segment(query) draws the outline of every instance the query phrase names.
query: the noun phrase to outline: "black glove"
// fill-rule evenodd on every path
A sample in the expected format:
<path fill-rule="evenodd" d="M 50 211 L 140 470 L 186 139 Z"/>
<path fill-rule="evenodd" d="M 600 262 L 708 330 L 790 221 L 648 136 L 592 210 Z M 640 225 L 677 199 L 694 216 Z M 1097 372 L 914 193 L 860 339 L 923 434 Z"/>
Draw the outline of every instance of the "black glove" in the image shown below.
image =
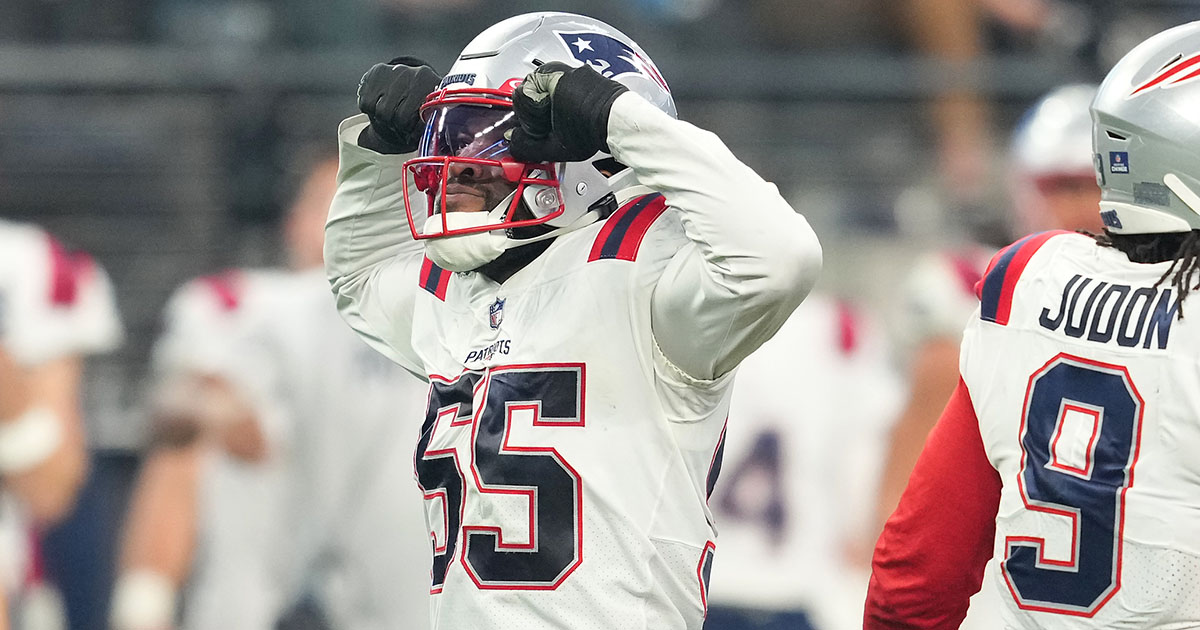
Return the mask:
<path fill-rule="evenodd" d="M 376 64 L 363 75 L 358 87 L 358 109 L 369 117 L 370 123 L 357 139 L 359 145 L 382 154 L 395 154 L 408 153 L 417 149 L 421 133 L 420 108 L 424 101 L 438 86 L 442 77 L 424 61 L 413 57 L 397 57 L 386 64 L 382 63 Z"/>
<path fill-rule="evenodd" d="M 562 62 L 549 62 L 539 67 L 525 78 L 513 95 L 513 107 L 519 126 L 511 132 L 510 152 L 517 161 L 534 163 L 582 161 L 599 151 L 608 152 L 607 139 L 608 118 L 613 102 L 629 89 L 619 83 L 604 77 L 587 65 L 572 68 Z"/>

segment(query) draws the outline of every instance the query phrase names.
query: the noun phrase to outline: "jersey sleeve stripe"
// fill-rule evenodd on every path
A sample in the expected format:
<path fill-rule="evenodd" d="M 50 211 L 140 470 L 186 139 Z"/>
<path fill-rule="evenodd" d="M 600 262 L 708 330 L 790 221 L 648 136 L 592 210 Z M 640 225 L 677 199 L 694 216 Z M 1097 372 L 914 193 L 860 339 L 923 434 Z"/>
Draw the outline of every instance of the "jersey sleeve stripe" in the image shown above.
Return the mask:
<path fill-rule="evenodd" d="M 68 251 L 57 239 L 47 236 L 51 263 L 51 280 L 49 289 L 49 299 L 52 305 L 59 307 L 70 307 L 75 303 L 80 290 L 80 286 L 84 281 L 84 276 L 92 265 L 91 259 L 85 254 Z"/>
<path fill-rule="evenodd" d="M 1031 235 L 1020 240 L 999 252 L 989 265 L 988 269 L 980 283 L 979 295 L 981 304 L 981 319 L 1006 326 L 1010 317 L 1014 290 L 1022 272 L 1032 257 L 1044 243 L 1054 236 L 1072 233 L 1065 230 L 1055 230 Z"/>
<path fill-rule="evenodd" d="M 722 430 L 715 448 L 706 477 L 706 501 L 711 498 L 713 492 L 722 468 L 726 433 L 728 418 L 726 418 L 726 423 Z"/>
<path fill-rule="evenodd" d="M 223 311 L 233 311 L 239 307 L 242 297 L 241 292 L 242 284 L 240 274 L 235 270 L 228 270 L 218 274 L 203 277 L 199 280 L 211 293 Z"/>
<path fill-rule="evenodd" d="M 612 215 L 598 234 L 588 258 L 589 262 L 602 259 L 617 259 L 631 261 L 635 260 L 640 245 L 651 225 L 666 209 L 665 199 L 658 193 L 638 198 L 625 204 Z"/>
<path fill-rule="evenodd" d="M 452 273 L 439 267 L 426 257 L 423 261 L 420 276 L 420 286 L 440 300 L 445 301 L 449 280 Z"/>
<path fill-rule="evenodd" d="M 958 278 L 965 293 L 970 294 L 974 293 L 976 286 L 982 278 L 981 272 L 976 263 L 965 255 L 960 253 L 952 253 L 948 255 L 948 259 Z"/>

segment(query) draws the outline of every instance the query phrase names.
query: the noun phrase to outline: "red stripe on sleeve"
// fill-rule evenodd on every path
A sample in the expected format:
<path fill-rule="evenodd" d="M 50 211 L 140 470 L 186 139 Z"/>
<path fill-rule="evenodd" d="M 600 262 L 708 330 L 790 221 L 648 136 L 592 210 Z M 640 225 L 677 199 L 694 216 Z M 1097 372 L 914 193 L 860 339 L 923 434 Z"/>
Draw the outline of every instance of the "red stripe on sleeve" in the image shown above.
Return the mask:
<path fill-rule="evenodd" d="M 631 261 L 636 259 L 637 253 L 644 238 L 650 227 L 666 209 L 666 202 L 664 197 L 660 196 L 641 210 L 630 225 L 623 238 L 616 259 Z"/>
<path fill-rule="evenodd" d="M 428 257 L 424 257 L 423 260 L 419 276 L 419 283 L 423 286 L 430 273 L 433 263 Z"/>
<path fill-rule="evenodd" d="M 204 285 L 212 292 L 222 310 L 227 311 L 237 310 L 241 302 L 243 285 L 241 275 L 237 270 L 228 270 L 217 274 L 200 278 Z"/>
<path fill-rule="evenodd" d="M 987 458 L 969 392 L 961 380 L 925 445 L 898 506 L 886 524 L 875 549 L 864 617 L 864 630 L 946 630 L 958 628 L 966 613 L 970 597 L 980 589 L 985 564 L 991 557 L 1001 485 L 1000 477 Z"/>
<path fill-rule="evenodd" d="M 851 355 L 857 348 L 859 337 L 858 331 L 859 327 L 859 317 L 853 306 L 846 302 L 839 300 L 837 304 L 838 345 L 843 355 Z"/>
<path fill-rule="evenodd" d="M 598 233 L 593 243 L 588 259 L 589 262 L 599 260 L 605 245 L 611 236 L 616 226 L 620 223 L 622 218 L 629 212 L 631 207 L 641 198 L 635 198 L 622 206 L 605 220 L 604 225 Z"/>
<path fill-rule="evenodd" d="M 1044 243 L 1055 236 L 1073 233 L 1066 230 L 1053 230 L 1036 235 L 1027 242 L 1016 252 L 1005 273 L 996 316 L 996 323 L 1007 324 L 1010 317 L 1012 305 L 1012 297 L 1021 274 L 1031 258 Z"/>
<path fill-rule="evenodd" d="M 56 307 L 68 307 L 73 305 L 77 299 L 86 275 L 91 270 L 93 263 L 88 255 L 78 252 L 70 252 L 58 241 L 52 237 L 47 237 L 50 256 L 51 271 L 49 293 L 49 301 Z"/>
<path fill-rule="evenodd" d="M 958 252 L 948 254 L 949 261 L 955 272 L 961 284 L 963 291 L 968 294 L 975 293 L 978 298 L 977 284 L 982 280 L 982 276 L 975 262 L 965 253 Z"/>

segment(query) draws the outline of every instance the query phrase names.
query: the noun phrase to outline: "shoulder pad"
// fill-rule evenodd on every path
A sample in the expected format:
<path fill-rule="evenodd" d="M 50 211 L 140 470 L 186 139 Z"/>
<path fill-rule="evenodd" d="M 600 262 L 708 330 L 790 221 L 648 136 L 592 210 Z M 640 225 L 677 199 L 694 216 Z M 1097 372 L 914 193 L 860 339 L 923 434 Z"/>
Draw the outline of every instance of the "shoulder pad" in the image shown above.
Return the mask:
<path fill-rule="evenodd" d="M 433 263 L 427 256 L 423 260 L 418 282 L 422 288 L 433 295 L 440 300 L 445 301 L 449 282 L 452 275 L 450 271 L 444 269 Z"/>
<path fill-rule="evenodd" d="M 1002 325 L 1007 325 L 1011 312 L 1013 293 L 1021 274 L 1031 258 L 1047 241 L 1056 236 L 1074 233 L 1066 230 L 1054 230 L 1026 236 L 998 252 L 992 259 L 983 277 L 976 285 L 976 293 L 980 300 L 981 319 Z"/>
<path fill-rule="evenodd" d="M 605 259 L 635 260 L 642 241 L 656 219 L 668 208 L 662 194 L 655 193 L 636 198 L 626 203 L 609 217 L 597 235 L 588 258 L 588 262 Z"/>

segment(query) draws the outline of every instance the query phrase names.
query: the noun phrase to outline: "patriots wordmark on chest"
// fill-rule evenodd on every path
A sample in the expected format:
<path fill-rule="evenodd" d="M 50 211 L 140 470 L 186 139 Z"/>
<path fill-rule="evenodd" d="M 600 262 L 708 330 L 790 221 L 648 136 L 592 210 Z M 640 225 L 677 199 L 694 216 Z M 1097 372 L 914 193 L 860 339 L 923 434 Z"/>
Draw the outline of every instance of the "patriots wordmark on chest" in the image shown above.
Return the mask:
<path fill-rule="evenodd" d="M 1047 330 L 1060 331 L 1070 337 L 1101 343 L 1116 342 L 1119 346 L 1150 348 L 1153 342 L 1158 349 L 1166 349 L 1171 328 L 1179 308 L 1179 300 L 1172 295 L 1172 290 L 1111 283 L 1076 274 L 1065 285 L 1057 308 L 1043 307 L 1038 323 Z"/>

